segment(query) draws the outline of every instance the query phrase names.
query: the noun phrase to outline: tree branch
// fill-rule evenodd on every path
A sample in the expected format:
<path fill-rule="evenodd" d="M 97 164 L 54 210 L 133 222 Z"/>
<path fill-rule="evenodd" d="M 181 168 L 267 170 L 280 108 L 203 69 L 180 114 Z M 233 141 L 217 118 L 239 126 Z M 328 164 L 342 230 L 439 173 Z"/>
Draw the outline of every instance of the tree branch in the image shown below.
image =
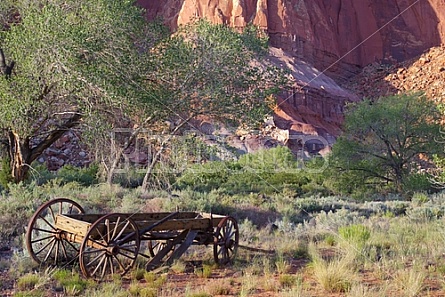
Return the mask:
<path fill-rule="evenodd" d="M 77 126 L 82 116 L 79 112 L 74 112 L 71 117 L 66 120 L 63 124 L 59 126 L 59 129 L 54 130 L 49 133 L 41 142 L 37 144 L 37 146 L 32 149 L 30 154 L 29 163 L 32 163 L 36 158 L 42 154 L 44 150 L 50 146 L 56 141 L 67 131 L 73 127 Z"/>

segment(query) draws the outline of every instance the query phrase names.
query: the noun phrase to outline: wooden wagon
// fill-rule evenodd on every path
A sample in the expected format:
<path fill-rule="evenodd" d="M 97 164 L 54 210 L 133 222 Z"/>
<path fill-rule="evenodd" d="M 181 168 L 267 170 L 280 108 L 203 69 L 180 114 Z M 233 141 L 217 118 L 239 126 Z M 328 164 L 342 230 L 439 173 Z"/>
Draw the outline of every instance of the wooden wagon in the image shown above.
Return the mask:
<path fill-rule="evenodd" d="M 142 256 L 148 259 L 146 266 L 147 270 L 151 270 L 165 264 L 169 264 L 183 254 L 192 244 L 203 245 L 213 245 L 213 252 L 215 263 L 224 264 L 231 262 L 236 254 L 238 246 L 239 234 L 237 221 L 233 217 L 227 216 L 195 212 L 126 213 L 94 214 L 85 214 L 84 210 L 78 203 L 66 198 L 57 198 L 42 205 L 38 208 L 30 220 L 27 228 L 26 243 L 30 255 L 38 264 L 63 266 L 78 261 L 82 272 L 84 276 L 99 279 L 104 279 L 116 274 L 124 275 L 133 267 L 138 256 Z M 143 241 L 145 249 L 140 248 Z"/>

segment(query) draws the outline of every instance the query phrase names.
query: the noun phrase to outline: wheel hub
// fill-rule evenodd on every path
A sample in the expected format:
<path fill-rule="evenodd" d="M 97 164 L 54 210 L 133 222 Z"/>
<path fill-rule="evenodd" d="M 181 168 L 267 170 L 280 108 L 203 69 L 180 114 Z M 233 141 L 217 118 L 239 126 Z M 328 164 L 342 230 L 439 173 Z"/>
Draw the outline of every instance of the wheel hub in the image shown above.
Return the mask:
<path fill-rule="evenodd" d="M 118 254 L 120 249 L 118 248 L 120 247 L 114 244 L 111 244 L 113 245 L 108 246 L 106 250 L 106 251 L 108 255 L 112 255 L 114 256 Z"/>

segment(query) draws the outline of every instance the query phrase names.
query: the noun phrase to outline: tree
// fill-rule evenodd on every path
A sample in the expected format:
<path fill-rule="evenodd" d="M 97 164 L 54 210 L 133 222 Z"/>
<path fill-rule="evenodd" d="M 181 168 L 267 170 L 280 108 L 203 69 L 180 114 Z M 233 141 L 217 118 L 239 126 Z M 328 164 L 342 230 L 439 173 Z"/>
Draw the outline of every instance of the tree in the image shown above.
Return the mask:
<path fill-rule="evenodd" d="M 249 26 L 242 32 L 238 32 L 224 25 L 214 25 L 205 20 L 199 20 L 182 27 L 150 49 L 150 63 L 151 70 L 147 72 L 147 83 L 145 87 L 157 95 L 156 104 L 152 105 L 153 111 L 141 119 L 139 127 L 152 127 L 160 122 L 168 121 L 175 124 L 168 135 L 163 138 L 147 169 L 142 188 L 147 188 L 154 168 L 172 137 L 186 126 L 193 129 L 190 120 L 202 115 L 233 126 L 261 121 L 265 112 L 269 110 L 266 99 L 288 85 L 289 81 L 285 73 L 272 65 L 267 59 L 267 39 L 254 27 Z M 127 140 L 125 145 L 119 150 L 109 172 L 108 181 L 111 182 L 113 171 L 119 161 L 120 153 L 132 142 Z M 129 140 L 135 137 L 138 131 L 130 135 Z"/>
<path fill-rule="evenodd" d="M 19 0 L 2 0 L 0 7 L 0 31 L 0 130 L 7 144 L 12 178 L 17 182 L 25 179 L 31 163 L 47 148 L 69 130 L 82 124 L 84 133 L 91 132 L 97 137 L 104 135 L 115 117 L 138 105 L 141 109 L 150 108 L 150 93 L 140 88 L 142 84 L 142 74 L 146 73 L 144 59 L 146 28 L 142 13 L 131 1 L 86 0 L 78 1 L 54 0 L 37 1 Z"/>
<path fill-rule="evenodd" d="M 162 42 L 154 49 L 155 59 L 152 64 L 155 68 L 148 80 L 153 86 L 149 89 L 155 89 L 160 87 L 159 92 L 163 97 L 161 108 L 167 118 L 174 119 L 176 126 L 170 135 L 174 135 L 182 127 L 198 116 L 203 115 L 234 126 L 261 121 L 268 110 L 266 98 L 276 93 L 288 83 L 287 77 L 280 70 L 269 63 L 266 58 L 267 50 L 267 40 L 255 27 L 250 26 L 240 33 L 224 25 L 214 25 L 205 20 L 200 19 L 179 29 L 174 35 Z M 147 189 L 149 180 L 154 167 L 169 140 L 168 136 L 160 145 L 160 149 L 153 157 L 147 169 L 142 188 Z"/>
<path fill-rule="evenodd" d="M 367 100 L 350 106 L 345 115 L 344 132 L 333 146 L 332 159 L 342 174 L 347 177 L 350 181 L 355 180 L 363 183 L 380 182 L 392 184 L 397 191 L 402 191 L 404 184 L 410 175 L 417 173 L 421 165 L 421 159 L 430 160 L 434 154 L 441 153 L 443 149 L 442 145 L 434 139 L 439 135 L 441 127 L 440 122 L 441 115 L 435 103 L 421 93 L 413 93 L 386 97 L 373 101 Z"/>

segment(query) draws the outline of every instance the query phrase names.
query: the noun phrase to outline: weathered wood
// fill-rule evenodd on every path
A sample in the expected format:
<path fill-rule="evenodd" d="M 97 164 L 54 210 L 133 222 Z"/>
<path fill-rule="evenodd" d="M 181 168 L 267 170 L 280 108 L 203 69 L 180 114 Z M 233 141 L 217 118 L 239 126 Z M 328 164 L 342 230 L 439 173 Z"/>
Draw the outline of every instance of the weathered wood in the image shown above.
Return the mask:
<path fill-rule="evenodd" d="M 194 230 L 189 230 L 189 231 L 185 239 L 180 246 L 175 249 L 171 256 L 167 259 L 166 263 L 168 265 L 172 264 L 174 260 L 180 258 L 190 246 L 193 242 L 195 238 L 198 233 L 198 231 Z"/>
<path fill-rule="evenodd" d="M 156 268 L 160 265 L 162 258 L 166 255 L 172 250 L 174 246 L 182 242 L 187 235 L 189 231 L 190 230 L 184 230 L 174 239 L 168 242 L 168 244 L 162 249 L 147 263 L 146 268 L 147 271 L 150 271 Z"/>
<path fill-rule="evenodd" d="M 134 222 L 141 221 L 158 221 L 172 214 L 172 212 L 159 212 L 155 213 L 138 213 L 130 214 L 132 213 L 120 214 L 124 218 L 131 218 Z M 105 214 L 71 214 L 73 215 L 66 215 L 71 218 L 92 223 L 94 222 Z M 196 212 L 179 212 L 175 215 L 175 219 L 190 219 L 198 217 L 200 214 Z"/>
<path fill-rule="evenodd" d="M 77 235 L 75 236 L 85 237 L 89 229 L 92 224 L 87 221 L 79 220 L 73 218 L 66 215 L 56 214 L 55 222 L 55 226 L 56 228 L 72 234 Z"/>
<path fill-rule="evenodd" d="M 198 219 L 184 219 L 178 220 L 176 219 L 168 220 L 151 229 L 151 231 L 176 230 L 183 230 L 187 229 L 200 230 L 206 230 L 212 227 L 210 219 L 202 218 Z M 156 221 L 135 221 L 141 231 L 145 227 L 152 225 Z"/>

